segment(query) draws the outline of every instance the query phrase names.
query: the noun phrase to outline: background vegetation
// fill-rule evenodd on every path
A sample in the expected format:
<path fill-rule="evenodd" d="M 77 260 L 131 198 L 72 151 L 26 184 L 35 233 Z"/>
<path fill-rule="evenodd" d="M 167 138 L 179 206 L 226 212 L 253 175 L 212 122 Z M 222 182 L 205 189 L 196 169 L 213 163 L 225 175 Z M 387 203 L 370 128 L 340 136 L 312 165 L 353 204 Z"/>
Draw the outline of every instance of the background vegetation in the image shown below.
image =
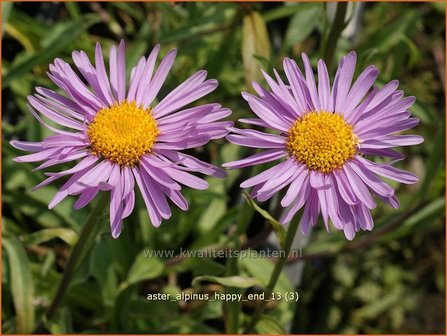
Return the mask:
<path fill-rule="evenodd" d="M 270 72 L 273 66 L 282 70 L 281 62 L 285 55 L 299 60 L 301 51 L 308 52 L 314 65 L 323 52 L 330 26 L 329 14 L 334 8 L 321 3 L 31 3 L 3 3 L 2 78 L 2 158 L 3 214 L 2 223 L 2 333 L 30 333 L 40 324 L 41 332 L 62 333 L 214 333 L 234 330 L 234 324 L 242 325 L 253 311 L 255 302 L 231 305 L 221 302 L 147 302 L 146 293 L 238 291 L 210 281 L 192 285 L 192 280 L 201 275 L 248 275 L 265 284 L 273 263 L 265 259 L 176 259 L 144 258 L 144 250 L 161 249 L 239 248 L 266 248 L 271 225 L 243 199 L 238 184 L 252 172 L 248 170 L 232 171 L 226 180 L 209 179 L 211 187 L 206 191 L 184 190 L 192 209 L 186 213 L 178 211 L 158 229 L 152 227 L 140 198 L 119 240 L 112 239 L 108 232 L 107 216 L 97 224 L 105 227 L 81 266 L 56 318 L 42 323 L 42 316 L 52 300 L 70 251 L 89 211 L 72 211 L 73 199 L 68 199 L 50 212 L 46 206 L 60 185 L 55 184 L 33 193 L 30 189 L 44 178 L 41 172 L 32 172 L 33 164 L 15 164 L 11 159 L 19 153 L 7 143 L 12 137 L 36 141 L 50 134 L 26 111 L 26 97 L 38 86 L 55 87 L 44 74 L 55 56 L 70 61 L 71 51 L 82 49 L 92 56 L 96 40 L 106 48 L 123 37 L 127 44 L 126 54 L 128 69 L 156 43 L 162 44 L 162 55 L 173 47 L 179 48 L 179 56 L 164 88 L 163 95 L 196 70 L 207 69 L 210 76 L 219 79 L 220 87 L 206 99 L 233 109 L 232 119 L 251 116 L 248 107 L 240 96 L 240 91 L 250 90 L 248 83 L 260 77 L 260 66 Z M 296 275 L 293 282 L 284 275 L 276 290 L 284 292 L 298 287 L 300 301 L 296 304 L 282 302 L 272 305 L 257 327 L 256 332 L 333 333 L 443 333 L 445 312 L 444 211 L 445 202 L 444 129 L 445 118 L 444 103 L 444 3 L 366 3 L 350 6 L 351 24 L 338 41 L 331 75 L 340 56 L 351 50 L 358 51 L 358 70 L 375 63 L 381 70 L 379 85 L 398 78 L 405 93 L 418 97 L 412 111 L 422 121 L 414 131 L 426 138 L 422 145 L 403 149 L 408 158 L 398 166 L 419 174 L 420 182 L 413 186 L 396 186 L 401 207 L 398 211 L 382 205 L 374 211 L 376 226 L 372 233 L 358 235 L 353 242 L 347 242 L 341 232 L 327 234 L 320 224 L 303 247 L 303 262 L 290 261 L 287 270 Z M 221 140 L 193 152 L 198 156 L 218 164 L 245 156 L 249 152 Z M 259 206 L 272 210 L 274 201 Z"/>

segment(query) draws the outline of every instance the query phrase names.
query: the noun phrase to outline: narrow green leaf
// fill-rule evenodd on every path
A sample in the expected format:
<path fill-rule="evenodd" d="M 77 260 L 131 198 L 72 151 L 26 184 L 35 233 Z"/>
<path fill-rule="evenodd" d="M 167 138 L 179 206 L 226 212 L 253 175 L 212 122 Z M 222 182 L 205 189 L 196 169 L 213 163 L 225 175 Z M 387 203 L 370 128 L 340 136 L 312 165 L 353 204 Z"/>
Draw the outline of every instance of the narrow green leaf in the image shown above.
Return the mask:
<path fill-rule="evenodd" d="M 8 21 L 13 5 L 13 3 L 11 2 L 2 2 L 1 7 L 2 5 L 2 36 L 4 31 L 4 27 L 8 22 Z"/>
<path fill-rule="evenodd" d="M 104 239 L 101 239 L 93 246 L 94 252 L 90 260 L 89 270 L 92 275 L 97 281 L 101 289 L 104 304 L 108 306 L 112 306 L 115 300 L 115 296 L 117 295 L 117 290 L 118 284 L 117 275 L 114 266 L 113 254 L 110 253 L 108 241 Z"/>
<path fill-rule="evenodd" d="M 141 281 L 155 278 L 161 274 L 164 268 L 163 262 L 158 259 L 154 258 L 150 258 L 146 257 L 143 250 L 137 257 L 135 261 L 131 267 L 128 276 L 127 280 L 128 284 L 133 284 Z"/>
<path fill-rule="evenodd" d="M 192 282 L 192 286 L 196 286 L 203 281 L 207 281 L 223 285 L 223 286 L 241 288 L 247 288 L 255 286 L 261 286 L 260 282 L 255 278 L 244 277 L 240 276 L 219 277 L 211 276 L 207 276 L 205 275 L 194 278 Z"/>
<path fill-rule="evenodd" d="M 73 19 L 79 19 L 81 16 L 81 12 L 79 6 L 79 4 L 75 2 L 65 2 L 65 6 L 66 6 L 68 12 L 72 18 Z"/>
<path fill-rule="evenodd" d="M 306 10 L 315 6 L 315 3 L 296 3 L 288 2 L 282 6 L 271 9 L 263 12 L 262 15 L 266 23 L 279 19 L 288 17 L 293 15 L 299 11 Z"/>
<path fill-rule="evenodd" d="M 77 233 L 73 230 L 64 228 L 50 228 L 48 229 L 44 229 L 33 233 L 23 237 L 22 239 L 25 245 L 38 245 L 48 241 L 55 238 L 59 238 L 64 241 L 72 247 L 76 242 L 78 237 Z"/>
<path fill-rule="evenodd" d="M 243 194 L 244 197 L 251 206 L 260 214 L 271 224 L 276 235 L 279 241 L 281 246 L 283 246 L 285 237 L 285 231 L 284 227 L 265 210 L 258 206 L 249 195 L 245 192 Z"/>
<path fill-rule="evenodd" d="M 285 331 L 284 327 L 279 324 L 278 320 L 271 316 L 266 315 L 262 315 L 255 328 L 258 333 L 261 334 L 267 334 L 271 335 L 286 334 L 286 329 Z"/>
<path fill-rule="evenodd" d="M 365 50 L 373 48 L 377 49 L 380 53 L 387 53 L 394 46 L 401 41 L 401 35 L 407 36 L 415 30 L 420 20 L 420 13 L 416 11 L 406 11 L 396 21 L 389 25 L 380 28 L 376 34 L 365 40 L 363 44 L 359 45 L 357 49 L 358 53 L 362 54 Z"/>
<path fill-rule="evenodd" d="M 240 258 L 239 261 L 240 266 L 247 271 L 249 275 L 257 279 L 264 288 L 268 284 L 272 271 L 273 273 L 274 264 L 270 260 L 263 258 L 259 258 L 254 256 L 252 257 Z M 279 291 L 283 293 L 293 291 L 294 288 L 286 274 L 282 273 L 279 278 L 274 289 L 275 292 Z"/>
<path fill-rule="evenodd" d="M 3 246 L 6 251 L 8 258 L 10 275 L 11 277 L 10 281 L 13 300 L 16 312 L 16 333 L 21 334 L 30 334 L 33 330 L 35 326 L 35 314 L 33 301 L 34 297 L 34 287 L 33 280 L 29 266 L 29 262 L 25 250 L 17 237 L 12 235 L 8 235 L 3 238 Z"/>
<path fill-rule="evenodd" d="M 65 334 L 69 334 L 73 333 L 71 312 L 67 307 L 62 307 L 58 312 L 56 317 L 54 319 L 50 320 L 45 319 L 44 322 L 45 326 L 51 333 L 56 335 Z"/>
<path fill-rule="evenodd" d="M 251 86 L 251 82 L 260 78 L 261 74 L 259 67 L 256 60 L 255 56 L 262 57 L 270 61 L 271 49 L 269 37 L 266 25 L 261 15 L 257 12 L 252 12 L 244 17 L 243 22 L 242 49 L 242 57 L 245 71 L 245 75 L 247 86 Z"/>
<path fill-rule="evenodd" d="M 223 197 L 217 197 L 212 199 L 201 216 L 197 224 L 197 226 L 201 231 L 205 232 L 213 230 L 220 219 L 226 214 L 227 210 L 226 201 L 224 193 L 224 184 L 223 180 L 218 180 L 214 179 L 210 181 L 210 186 L 208 190 L 212 192 L 221 193 Z"/>
<path fill-rule="evenodd" d="M 297 12 L 290 21 L 286 34 L 284 41 L 284 48 L 287 48 L 299 43 L 306 39 L 314 29 L 318 26 L 320 22 L 319 18 L 321 17 L 322 13 L 323 6 L 317 3 L 314 7 L 306 10 Z"/>
<path fill-rule="evenodd" d="M 18 78 L 29 71 L 35 66 L 44 62 L 48 62 L 59 53 L 66 48 L 69 44 L 73 42 L 93 24 L 100 20 L 97 16 L 86 15 L 79 19 L 63 25 L 58 26 L 58 29 L 53 29 L 52 33 L 42 41 L 42 50 L 33 53 L 29 53 L 26 57 L 21 58 L 21 60 L 11 65 L 9 72 L 3 77 L 3 86 L 4 88 L 10 85 L 11 81 Z"/>
<path fill-rule="evenodd" d="M 381 237 L 380 242 L 392 241 L 396 241 L 398 239 L 408 235 L 412 235 L 419 230 L 426 230 L 431 228 L 426 224 L 431 222 L 443 214 L 445 210 L 445 197 L 440 197 L 437 199 L 433 200 L 428 204 L 405 221 L 401 226 L 394 230 Z"/>

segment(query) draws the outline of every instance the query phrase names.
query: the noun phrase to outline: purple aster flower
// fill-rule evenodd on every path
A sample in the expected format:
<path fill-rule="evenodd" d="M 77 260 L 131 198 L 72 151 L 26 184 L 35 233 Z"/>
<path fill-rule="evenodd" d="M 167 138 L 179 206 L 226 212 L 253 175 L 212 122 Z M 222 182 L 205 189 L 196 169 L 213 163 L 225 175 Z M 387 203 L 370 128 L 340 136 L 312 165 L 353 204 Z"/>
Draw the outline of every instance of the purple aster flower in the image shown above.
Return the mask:
<path fill-rule="evenodd" d="M 359 230 L 373 230 L 373 220 L 369 211 L 377 206 L 372 193 L 396 209 L 399 205 L 393 189 L 378 176 L 408 184 L 417 183 L 417 176 L 391 166 L 394 162 L 403 159 L 403 155 L 393 149 L 393 147 L 420 144 L 424 139 L 417 135 L 399 135 L 395 133 L 407 130 L 417 125 L 419 120 L 412 117 L 408 109 L 415 101 L 415 97 L 404 97 L 403 92 L 398 90 L 398 81 L 392 81 L 379 89 L 375 88 L 370 91 L 380 72 L 373 66 L 366 67 L 351 87 L 356 62 L 356 55 L 353 51 L 341 59 L 331 90 L 327 67 L 321 59 L 318 63 L 318 85 L 316 83 L 310 62 L 306 54 L 302 54 L 305 72 L 305 77 L 293 59 L 284 59 L 284 70 L 290 85 L 285 84 L 275 70 L 276 81 L 263 71 L 270 91 L 253 82 L 253 86 L 259 97 L 246 93 L 242 94 L 258 118 L 240 119 L 245 123 L 274 130 L 275 134 L 249 129 L 231 129 L 233 133 L 227 136 L 228 141 L 239 145 L 267 150 L 241 160 L 224 164 L 228 168 L 242 168 L 282 159 L 280 163 L 243 182 L 241 188 L 254 187 L 251 196 L 265 202 L 282 189 L 287 188 L 285 195 L 281 200 L 281 205 L 286 208 L 280 220 L 281 224 L 289 222 L 300 208 L 305 207 L 300 223 L 303 233 L 307 233 L 310 225 L 315 226 L 320 212 L 327 230 L 329 218 L 335 228 L 342 231 L 350 241 Z M 375 163 L 365 156 L 378 156 L 392 159 L 387 163 Z"/>
<path fill-rule="evenodd" d="M 111 46 L 109 58 L 109 75 L 106 69 L 100 44 L 96 45 L 94 67 L 85 52 L 73 52 L 72 58 L 83 79 L 77 75 L 70 65 L 58 58 L 50 67 L 49 77 L 66 95 L 44 88 L 36 88 L 37 94 L 28 97 L 30 111 L 38 121 L 55 133 L 41 142 L 11 141 L 11 145 L 18 149 L 34 153 L 14 158 L 18 162 L 44 162 L 35 169 L 40 170 L 62 163 L 76 161 L 71 169 L 54 173 L 46 172 L 48 178 L 38 185 L 33 190 L 41 188 L 61 178 L 69 177 L 48 205 L 51 209 L 69 195 L 79 195 L 74 207 L 78 209 L 84 207 L 101 191 L 110 191 L 110 221 L 112 236 L 116 238 L 121 234 L 123 219 L 131 214 L 135 201 L 135 184 L 140 189 L 152 224 L 158 227 L 163 219 L 171 218 L 171 210 L 167 200 L 169 199 L 182 210 L 188 210 L 188 203 L 180 192 L 182 184 L 195 189 L 207 189 L 208 183 L 190 172 L 220 177 L 226 176 L 223 170 L 180 151 L 204 145 L 212 139 L 224 137 L 232 123 L 221 119 L 231 114 L 231 110 L 223 108 L 218 104 L 208 104 L 185 109 L 184 107 L 213 91 L 218 85 L 217 79 L 206 80 L 207 71 L 198 71 L 156 104 L 155 100 L 175 60 L 176 50 L 171 50 L 160 63 L 156 71 L 154 66 L 161 46 L 156 46 L 147 58 L 142 57 L 131 72 L 129 85 L 126 90 L 125 46 L 122 40 L 118 48 Z M 43 120 L 42 116 L 60 125 L 63 129 L 51 126 Z"/>

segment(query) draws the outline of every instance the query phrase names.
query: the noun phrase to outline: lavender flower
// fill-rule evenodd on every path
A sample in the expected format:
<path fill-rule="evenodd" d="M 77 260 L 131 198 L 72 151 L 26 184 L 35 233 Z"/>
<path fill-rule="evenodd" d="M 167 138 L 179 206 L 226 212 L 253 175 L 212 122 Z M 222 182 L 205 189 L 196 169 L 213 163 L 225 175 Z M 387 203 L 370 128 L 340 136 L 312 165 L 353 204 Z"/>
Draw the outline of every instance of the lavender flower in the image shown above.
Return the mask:
<path fill-rule="evenodd" d="M 377 206 L 372 193 L 396 209 L 399 205 L 394 189 L 376 175 L 407 184 L 417 183 L 417 176 L 391 166 L 395 161 L 403 159 L 403 155 L 391 148 L 398 146 L 417 145 L 424 139 L 417 135 L 397 135 L 396 133 L 415 127 L 420 120 L 412 117 L 408 109 L 415 101 L 415 97 L 403 97 L 403 92 L 397 90 L 398 81 L 392 81 L 379 89 L 375 88 L 369 93 L 380 72 L 373 66 L 366 67 L 351 87 L 356 61 L 356 53 L 352 52 L 341 59 L 331 90 L 327 67 L 321 59 L 318 63 L 318 86 L 316 83 L 310 62 L 306 54 L 302 54 L 305 71 L 305 77 L 295 62 L 287 57 L 284 61 L 284 68 L 289 84 L 285 84 L 275 70 L 276 81 L 264 72 L 265 78 L 271 91 L 265 89 L 255 82 L 253 86 L 259 97 L 246 93 L 242 94 L 258 118 L 240 119 L 245 123 L 274 130 L 275 134 L 249 129 L 232 128 L 233 134 L 226 136 L 229 141 L 239 145 L 267 150 L 241 160 L 224 164 L 228 168 L 241 168 L 265 163 L 281 159 L 285 160 L 242 183 L 243 188 L 254 187 L 251 196 L 265 202 L 282 189 L 288 187 L 280 205 L 286 208 L 279 222 L 288 223 L 303 205 L 304 209 L 300 223 L 303 233 L 307 233 L 310 225 L 315 226 L 320 212 L 327 230 L 329 230 L 329 218 L 336 229 L 343 230 L 346 237 L 351 240 L 359 230 L 373 230 L 373 221 L 370 211 Z M 387 163 L 375 163 L 365 156 L 378 156 L 393 159 Z"/>
<path fill-rule="evenodd" d="M 171 92 L 156 105 L 155 100 L 175 60 L 176 50 L 170 51 L 155 71 L 155 64 L 160 48 L 157 44 L 147 58 L 142 57 L 131 72 L 129 85 L 126 91 L 125 46 L 122 40 L 118 48 L 112 46 L 110 50 L 108 75 L 100 45 L 96 44 L 95 67 L 91 64 L 85 52 L 73 52 L 72 57 L 75 64 L 85 81 L 79 78 L 69 64 L 57 58 L 50 67 L 49 77 L 66 95 L 44 88 L 37 88 L 35 95 L 28 97 L 30 111 L 38 121 L 55 133 L 40 142 L 11 141 L 11 146 L 34 153 L 14 158 L 18 162 L 44 162 L 35 169 L 40 170 L 62 163 L 77 162 L 71 169 L 54 173 L 46 172 L 47 178 L 32 190 L 37 190 L 61 178 L 69 177 L 48 205 L 51 209 L 69 195 L 79 195 L 74 207 L 78 209 L 84 207 L 101 191 L 110 191 L 110 221 L 112 236 L 116 238 L 122 233 L 123 219 L 131 215 L 135 202 L 135 182 L 143 196 L 152 224 L 158 227 L 163 219 L 171 218 L 171 210 L 167 198 L 184 211 L 188 209 L 188 203 L 180 192 L 182 184 L 195 189 L 205 189 L 209 186 L 206 181 L 190 173 L 195 172 L 220 177 L 226 176 L 221 169 L 180 151 L 204 145 L 213 139 L 224 137 L 232 123 L 220 120 L 232 112 L 216 104 L 209 104 L 183 109 L 189 104 L 213 91 L 219 83 L 214 79 L 206 80 L 206 71 L 197 72 Z M 43 120 L 42 116 L 60 125 L 63 129 L 53 127 Z"/>

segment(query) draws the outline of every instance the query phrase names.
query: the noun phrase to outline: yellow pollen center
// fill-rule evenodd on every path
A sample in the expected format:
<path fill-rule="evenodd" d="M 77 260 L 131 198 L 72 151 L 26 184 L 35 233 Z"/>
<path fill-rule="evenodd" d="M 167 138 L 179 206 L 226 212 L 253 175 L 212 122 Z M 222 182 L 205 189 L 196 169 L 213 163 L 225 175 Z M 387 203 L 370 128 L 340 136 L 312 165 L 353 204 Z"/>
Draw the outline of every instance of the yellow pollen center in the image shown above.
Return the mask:
<path fill-rule="evenodd" d="M 300 162 L 306 165 L 310 170 L 314 170 L 323 173 L 328 173 L 341 168 L 346 161 L 354 157 L 358 141 L 357 137 L 353 132 L 353 127 L 347 123 L 341 115 L 325 111 L 316 111 L 306 114 L 303 118 L 297 119 L 290 130 L 287 145 L 289 152 Z"/>
<path fill-rule="evenodd" d="M 133 101 L 131 102 L 125 101 L 103 109 L 98 112 L 92 122 L 88 127 L 87 134 L 91 143 L 91 150 L 94 155 L 100 155 L 111 161 L 120 165 L 135 166 L 143 155 L 150 152 L 154 145 L 159 132 L 156 121 L 152 115 L 151 109 L 144 109 L 140 107 Z"/>

